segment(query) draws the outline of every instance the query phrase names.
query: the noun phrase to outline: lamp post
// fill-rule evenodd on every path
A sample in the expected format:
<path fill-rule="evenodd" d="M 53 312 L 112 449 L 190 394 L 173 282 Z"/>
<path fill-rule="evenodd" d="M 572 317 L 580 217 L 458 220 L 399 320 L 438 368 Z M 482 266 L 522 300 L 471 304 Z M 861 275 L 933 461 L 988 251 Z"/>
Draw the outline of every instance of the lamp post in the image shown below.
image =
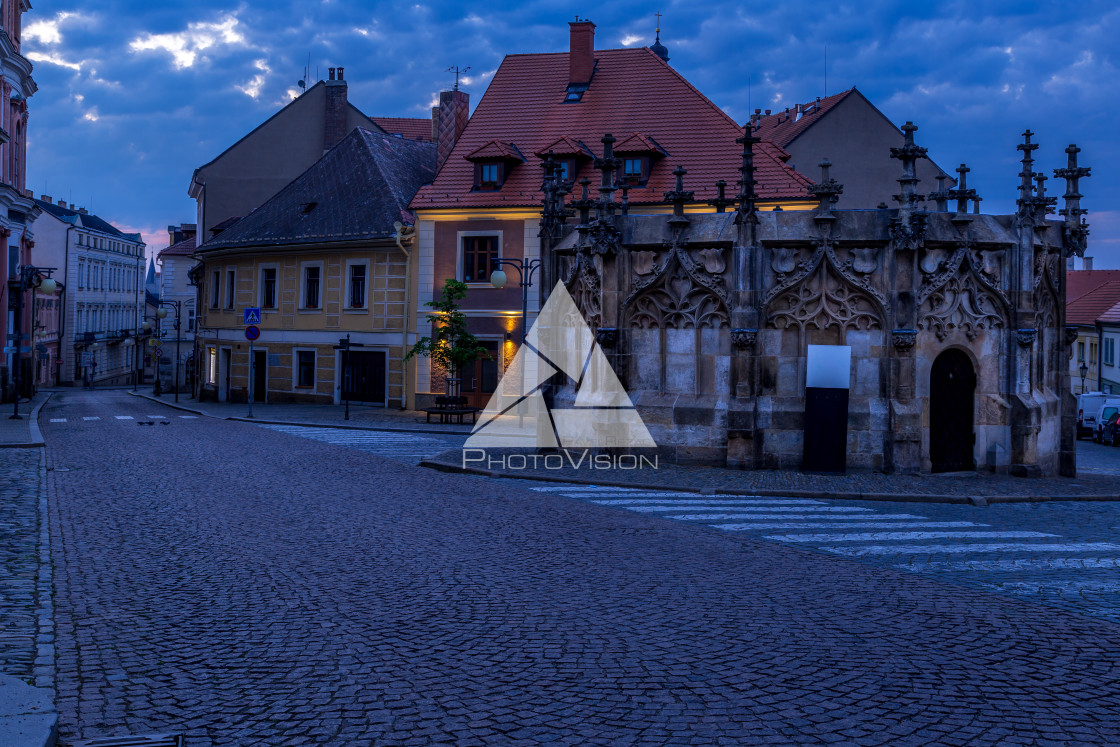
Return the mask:
<path fill-rule="evenodd" d="M 178 403 L 179 387 L 180 340 L 181 318 L 181 300 L 161 300 L 156 313 L 158 318 L 162 320 L 167 317 L 167 310 L 164 306 L 172 306 L 175 310 L 175 322 L 174 327 L 176 335 L 175 380 L 175 390 L 174 401 Z M 158 377 L 158 362 L 157 364 L 157 379 Z"/>
<path fill-rule="evenodd" d="M 138 343 L 136 354 L 136 371 L 134 377 L 134 387 L 133 392 L 137 391 L 138 383 L 142 380 L 144 367 L 143 358 L 143 345 L 146 343 Z M 152 329 L 152 324 L 146 316 L 142 323 L 140 332 L 138 336 L 142 335 L 145 341 L 150 340 Z"/>
<path fill-rule="evenodd" d="M 8 419 L 22 419 L 18 409 L 21 385 L 22 318 L 24 303 L 24 295 L 29 290 L 36 289 L 48 295 L 52 295 L 57 287 L 57 282 L 49 276 L 57 268 L 41 268 L 28 265 L 21 267 L 18 282 L 18 303 L 16 308 L 15 323 L 14 365 L 13 380 L 15 391 L 13 414 Z"/>
<path fill-rule="evenodd" d="M 507 265 L 517 270 L 519 275 L 519 286 L 522 290 L 521 341 L 523 347 L 527 337 L 527 307 L 529 290 L 533 284 L 533 276 L 540 268 L 543 261 L 539 258 L 526 260 L 522 259 L 500 259 L 493 260 L 499 267 L 491 273 L 490 281 L 493 287 L 500 289 L 506 285 L 507 275 L 500 266 Z M 521 354 L 521 388 L 525 392 L 525 385 L 524 378 L 525 356 Z M 519 425 L 523 422 L 524 413 L 522 406 L 518 404 Z"/>
<path fill-rule="evenodd" d="M 1079 370 L 1081 381 L 1081 394 L 1085 393 L 1085 382 L 1088 370 L 1088 367 L 1083 358 L 1080 363 Z"/>

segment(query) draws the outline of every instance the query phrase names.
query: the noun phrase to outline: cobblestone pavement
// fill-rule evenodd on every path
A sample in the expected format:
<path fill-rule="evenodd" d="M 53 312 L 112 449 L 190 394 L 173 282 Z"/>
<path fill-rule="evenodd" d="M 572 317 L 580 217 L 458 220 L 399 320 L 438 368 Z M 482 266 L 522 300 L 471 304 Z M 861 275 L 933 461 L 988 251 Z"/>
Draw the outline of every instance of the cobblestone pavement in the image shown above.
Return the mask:
<path fill-rule="evenodd" d="M 38 629 L 36 619 L 39 602 L 36 592 L 39 540 L 40 449 L 1 449 L 0 454 L 0 673 L 18 677 L 33 685 Z"/>
<path fill-rule="evenodd" d="M 1088 440 L 1079 440 L 1077 447 L 1078 475 L 1107 475 L 1114 478 L 1120 491 L 1120 448 L 1113 447 L 1094 443 Z"/>
<path fill-rule="evenodd" d="M 1113 502 L 1070 502 L 995 504 L 985 507 L 939 503 L 924 504 L 878 501 L 832 501 L 811 499 L 724 497 L 696 493 L 664 492 L 581 485 L 548 485 L 527 481 L 520 484 L 532 493 L 558 495 L 664 519 L 701 524 L 712 528 L 852 558 L 863 562 L 910 571 L 1120 622 L 1120 504 Z"/>
<path fill-rule="evenodd" d="M 466 439 L 466 435 L 413 434 L 381 431 L 363 431 L 283 425 L 261 425 L 260 427 L 332 444 L 351 448 L 414 465 L 425 459 L 452 448 L 461 448 Z"/>
<path fill-rule="evenodd" d="M 1107 744 L 1120 742 L 1120 625 L 1102 620 L 783 543 L 524 489 L 511 481 L 437 473 L 351 449 L 238 422 L 167 418 L 169 425 L 137 426 L 152 404 L 98 391 L 57 394 L 43 411 L 55 559 L 61 741 L 121 733 L 184 732 L 190 745 L 618 744 Z"/>

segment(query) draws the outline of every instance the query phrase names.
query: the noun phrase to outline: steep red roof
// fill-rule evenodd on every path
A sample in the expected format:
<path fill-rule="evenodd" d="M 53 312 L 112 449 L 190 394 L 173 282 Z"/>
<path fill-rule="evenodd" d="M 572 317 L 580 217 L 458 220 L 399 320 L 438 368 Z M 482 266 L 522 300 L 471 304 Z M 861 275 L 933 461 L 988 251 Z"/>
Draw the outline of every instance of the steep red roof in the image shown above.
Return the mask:
<path fill-rule="evenodd" d="M 738 181 L 741 147 L 735 142 L 743 129 L 671 67 L 646 48 L 595 51 L 596 67 L 590 86 L 577 103 L 563 103 L 569 81 L 569 54 L 565 53 L 509 55 L 504 59 L 455 147 L 432 184 L 421 189 L 411 203 L 412 209 L 520 206 L 536 206 L 540 204 L 542 175 L 538 160 L 532 157 L 511 169 L 501 190 L 472 192 L 475 165 L 464 157 L 492 141 L 513 142 L 524 155 L 545 151 L 561 137 L 577 141 L 601 155 L 601 138 L 608 133 L 625 138 L 636 132 L 655 141 L 669 156 L 654 160 L 646 186 L 630 190 L 631 203 L 664 203 L 664 193 L 674 187 L 673 169 L 679 165 L 688 170 L 684 188 L 694 191 L 697 202 L 715 197 L 717 179 L 733 185 Z M 807 199 L 808 179 L 784 164 L 785 152 L 765 141 L 755 148 L 757 191 L 761 199 Z M 599 175 L 584 167 L 579 176 L 588 176 L 598 185 Z"/>
<path fill-rule="evenodd" d="M 389 134 L 394 135 L 399 135 L 404 138 L 428 142 L 432 142 L 432 120 L 428 118 L 370 117 L 370 119 Z"/>
<path fill-rule="evenodd" d="M 855 87 L 835 95 L 790 108 L 782 112 L 763 117 L 758 121 L 755 135 L 785 148 L 798 136 L 839 103 L 855 91 Z"/>
<path fill-rule="evenodd" d="M 1109 281 L 1120 281 L 1120 270 L 1082 270 L 1078 271 L 1066 271 L 1066 294 L 1067 304 Z"/>
<path fill-rule="evenodd" d="M 184 256 L 193 254 L 196 249 L 196 240 L 194 234 L 187 238 L 160 251 L 158 255 L 159 258 L 170 255 L 173 256 Z"/>
<path fill-rule="evenodd" d="M 515 144 L 495 140 L 487 143 L 475 150 L 465 156 L 469 160 L 501 159 L 519 161 L 525 160 L 518 150 Z"/>
<path fill-rule="evenodd" d="M 1120 280 L 1112 280 L 1102 284 L 1071 301 L 1067 299 L 1066 310 L 1067 324 L 1092 326 L 1099 317 L 1120 302 Z"/>

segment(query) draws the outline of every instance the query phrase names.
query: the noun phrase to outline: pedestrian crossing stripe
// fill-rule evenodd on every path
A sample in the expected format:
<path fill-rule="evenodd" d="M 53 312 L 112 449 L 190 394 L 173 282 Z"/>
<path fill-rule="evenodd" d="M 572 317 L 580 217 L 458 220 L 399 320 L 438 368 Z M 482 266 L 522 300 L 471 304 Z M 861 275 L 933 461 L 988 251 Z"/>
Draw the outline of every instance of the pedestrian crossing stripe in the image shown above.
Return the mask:
<path fill-rule="evenodd" d="M 701 499 L 692 498 L 676 500 L 668 498 L 640 498 L 609 499 L 603 500 L 595 498 L 593 502 L 602 505 L 613 505 L 625 507 L 635 507 L 630 510 L 639 510 L 638 506 L 645 504 L 651 504 L 682 507 L 707 504 L 722 505 L 824 505 L 823 501 L 804 499 L 729 498 L 709 497 Z M 568 497 L 594 497 L 569 494 L 564 494 Z"/>
<path fill-rule="evenodd" d="M 1071 543 L 1067 544 L 1053 543 L 1042 544 L 1024 542 L 1020 543 L 966 543 L 956 544 L 944 543 L 932 545 L 875 545 L 860 547 L 835 547 L 825 546 L 817 548 L 827 552 L 851 556 L 874 556 L 898 554 L 949 554 L 1007 552 L 1067 552 L 1120 551 L 1120 544 L 1110 543 Z"/>
<path fill-rule="evenodd" d="M 67 422 L 67 418 L 53 418 L 49 420 L 52 423 L 63 423 Z"/>
<path fill-rule="evenodd" d="M 118 420 L 134 420 L 133 416 L 121 415 L 117 415 L 119 416 L 113 416 Z"/>
<path fill-rule="evenodd" d="M 863 523 L 841 522 L 831 522 L 832 516 L 829 522 L 819 522 L 799 521 L 780 523 L 770 523 L 732 524 L 712 525 L 716 528 L 734 531 L 786 529 L 813 529 L 820 528 L 843 529 L 872 529 L 895 528 L 899 529 L 916 527 L 929 529 L 959 527 L 980 527 L 989 525 L 964 521 L 896 522 Z M 885 519 L 891 517 L 860 517 L 860 521 L 869 518 L 881 518 Z M 665 517 L 680 520 L 688 517 L 671 516 Z M 788 517 L 773 517 L 783 519 Z"/>
<path fill-rule="evenodd" d="M 834 513 L 869 513 L 872 509 L 857 507 L 762 505 L 748 505 L 744 506 L 716 504 L 693 506 L 686 505 L 670 506 L 659 505 L 655 506 L 626 506 L 622 507 L 635 512 L 644 513 L 668 512 L 685 510 L 694 511 L 735 511 L 747 515 L 751 512 L 811 512 Z M 703 520 L 702 516 L 697 516 L 695 520 Z M 722 518 L 719 516 L 710 516 L 709 518 Z"/>
<path fill-rule="evenodd" d="M 89 416 L 87 417 L 83 417 L 83 421 L 95 421 L 100 420 L 100 417 L 96 416 Z"/>
<path fill-rule="evenodd" d="M 179 418 L 184 419 L 196 419 L 199 417 L 195 415 L 180 415 Z"/>
<path fill-rule="evenodd" d="M 944 571 L 959 572 L 1010 572 L 1060 570 L 1111 570 L 1120 569 L 1120 557 L 1114 558 L 1057 558 L 1045 559 L 1027 558 L 988 560 L 946 561 L 929 561 L 920 563 L 900 564 L 895 567 L 905 570 L 924 572 L 940 572 Z"/>

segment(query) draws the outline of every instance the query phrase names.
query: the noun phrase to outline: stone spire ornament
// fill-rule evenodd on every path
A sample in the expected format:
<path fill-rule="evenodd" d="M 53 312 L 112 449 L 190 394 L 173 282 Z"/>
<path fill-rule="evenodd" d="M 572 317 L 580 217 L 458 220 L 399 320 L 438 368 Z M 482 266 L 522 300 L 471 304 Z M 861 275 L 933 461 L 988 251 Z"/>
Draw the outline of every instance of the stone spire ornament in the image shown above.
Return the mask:
<path fill-rule="evenodd" d="M 843 186 L 830 176 L 829 171 L 832 164 L 826 157 L 818 164 L 821 169 L 821 181 L 808 187 L 808 193 L 818 199 L 818 208 L 815 218 L 816 222 L 828 222 L 836 219 L 832 212 L 832 205 L 838 201 L 840 195 L 843 191 Z"/>
<path fill-rule="evenodd" d="M 917 193 L 916 186 L 919 180 L 916 174 L 915 164 L 918 159 L 927 157 L 927 148 L 916 145 L 914 141 L 914 132 L 919 128 L 908 120 L 901 128 L 904 135 L 904 145 L 899 148 L 891 147 L 890 152 L 891 157 L 901 160 L 903 167 L 903 176 L 897 180 L 902 188 L 900 194 L 893 197 L 904 210 L 915 208 L 919 202 L 925 199 Z"/>
<path fill-rule="evenodd" d="M 706 201 L 715 208 L 717 213 L 724 213 L 728 207 L 735 204 L 735 198 L 725 197 L 726 181 L 721 179 L 716 182 L 717 193 L 717 197 Z"/>
<path fill-rule="evenodd" d="M 1079 179 L 1091 176 L 1091 168 L 1078 165 L 1078 154 L 1081 150 L 1075 144 L 1071 144 L 1066 148 L 1067 158 L 1067 168 L 1054 170 L 1054 177 L 1066 180 L 1066 191 L 1063 197 L 1065 206 L 1058 213 L 1065 218 L 1064 234 L 1070 253 L 1082 256 L 1087 245 L 1088 225 L 1082 217 L 1088 212 L 1080 206 L 1080 200 L 1083 196 L 1079 191 Z"/>

